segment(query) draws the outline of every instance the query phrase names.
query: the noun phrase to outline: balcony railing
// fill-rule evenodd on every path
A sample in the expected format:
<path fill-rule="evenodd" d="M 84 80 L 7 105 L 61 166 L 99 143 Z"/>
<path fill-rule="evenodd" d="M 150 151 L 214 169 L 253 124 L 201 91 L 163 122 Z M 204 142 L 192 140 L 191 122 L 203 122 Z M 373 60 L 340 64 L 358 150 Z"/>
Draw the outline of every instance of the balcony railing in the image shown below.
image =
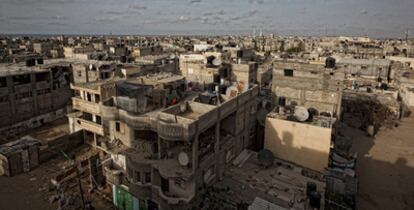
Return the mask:
<path fill-rule="evenodd" d="M 103 126 L 91 121 L 85 120 L 80 118 L 76 118 L 76 122 L 78 123 L 79 127 L 80 127 L 85 130 L 98 134 L 102 136 L 104 136 L 104 130 Z"/>
<path fill-rule="evenodd" d="M 81 98 L 77 97 L 72 97 L 73 107 L 74 109 L 85 112 L 98 115 L 101 115 L 100 107 L 99 104 L 83 100 Z"/>

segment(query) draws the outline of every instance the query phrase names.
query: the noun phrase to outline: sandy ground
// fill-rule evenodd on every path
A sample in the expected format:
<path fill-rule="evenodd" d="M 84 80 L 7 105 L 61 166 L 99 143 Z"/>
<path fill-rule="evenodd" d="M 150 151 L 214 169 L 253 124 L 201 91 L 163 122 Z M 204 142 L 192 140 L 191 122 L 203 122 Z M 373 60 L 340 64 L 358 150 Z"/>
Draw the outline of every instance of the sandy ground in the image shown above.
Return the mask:
<path fill-rule="evenodd" d="M 368 137 L 363 131 L 347 128 L 349 129 L 347 133 L 353 137 L 353 151 L 358 152 L 357 174 L 359 178 L 359 189 L 357 205 L 359 210 L 414 210 L 414 113 L 408 118 L 404 118 L 398 127 L 391 129 L 386 129 L 382 130 L 373 138 Z"/>
<path fill-rule="evenodd" d="M 24 174 L 20 174 L 13 177 L 0 176 L 0 210 L 54 210 L 58 207 L 57 202 L 51 203 L 49 201 L 50 196 L 56 194 L 53 192 L 49 192 L 48 187 L 47 187 L 50 180 L 61 168 L 57 167 L 66 161 L 63 157 L 56 157 L 41 165 L 34 170 Z M 96 193 L 90 194 L 88 192 L 88 179 L 84 177 L 82 184 L 85 194 L 86 199 L 91 201 L 96 210 L 109 210 L 114 209 L 113 204 L 109 201 L 102 199 L 102 197 Z M 72 189 L 74 195 L 79 195 L 79 191 L 76 187 Z"/>

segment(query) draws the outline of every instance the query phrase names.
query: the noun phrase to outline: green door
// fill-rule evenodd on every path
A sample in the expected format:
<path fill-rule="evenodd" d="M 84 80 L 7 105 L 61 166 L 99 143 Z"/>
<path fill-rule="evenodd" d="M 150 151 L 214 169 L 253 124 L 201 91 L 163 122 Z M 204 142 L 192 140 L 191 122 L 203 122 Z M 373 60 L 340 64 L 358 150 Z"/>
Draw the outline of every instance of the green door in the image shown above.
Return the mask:
<path fill-rule="evenodd" d="M 118 186 L 115 187 L 116 191 L 116 207 L 120 210 L 133 210 L 133 198 L 131 194 L 122 187 Z"/>

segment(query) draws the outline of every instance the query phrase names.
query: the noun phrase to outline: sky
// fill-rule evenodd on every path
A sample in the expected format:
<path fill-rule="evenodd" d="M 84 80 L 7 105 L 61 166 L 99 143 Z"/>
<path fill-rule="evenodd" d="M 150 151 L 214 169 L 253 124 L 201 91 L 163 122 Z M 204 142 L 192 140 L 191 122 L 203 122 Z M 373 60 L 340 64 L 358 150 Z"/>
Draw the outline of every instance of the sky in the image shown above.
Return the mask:
<path fill-rule="evenodd" d="M 414 37 L 414 0 L 0 0 L 0 34 L 131 34 L 154 35 L 223 35 L 227 34 L 240 35 L 251 35 L 255 29 L 257 35 L 261 30 L 265 34 L 310 36 L 319 35 L 341 35 L 381 37 L 403 37 L 406 30 L 410 28 Z"/>

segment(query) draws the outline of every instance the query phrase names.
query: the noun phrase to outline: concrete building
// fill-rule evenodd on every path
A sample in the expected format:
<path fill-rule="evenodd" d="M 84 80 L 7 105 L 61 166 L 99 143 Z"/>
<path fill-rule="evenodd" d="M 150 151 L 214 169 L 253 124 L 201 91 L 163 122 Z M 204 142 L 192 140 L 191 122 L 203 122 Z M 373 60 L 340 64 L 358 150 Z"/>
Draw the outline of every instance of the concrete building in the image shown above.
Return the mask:
<path fill-rule="evenodd" d="M 227 93 L 196 92 L 187 90 L 187 84 L 184 77 L 167 74 L 157 74 L 152 76 L 147 76 L 124 80 L 99 81 L 91 83 L 80 84 L 71 86 L 78 96 L 73 98 L 73 108 L 80 111 L 69 115 L 70 126 L 72 131 L 83 129 L 85 133 L 85 141 L 102 150 L 105 156 L 112 160 L 105 165 L 105 171 L 108 182 L 112 184 L 115 191 L 121 191 L 133 197 L 141 205 L 149 208 L 156 206 L 160 209 L 184 209 L 189 208 L 193 205 L 199 193 L 204 187 L 214 183 L 223 176 L 226 165 L 244 149 L 253 145 L 256 114 L 258 103 L 257 97 L 259 90 L 257 86 L 241 91 L 236 88 L 228 88 Z"/>
<path fill-rule="evenodd" d="M 35 127 L 63 116 L 66 112 L 66 107 L 71 97 L 71 92 L 69 84 L 71 81 L 71 71 L 70 66 L 59 62 L 48 62 L 42 65 L 43 59 L 36 60 L 31 58 L 26 63 L 8 64 L 0 64 L 0 123 L 1 131 L 16 132 L 30 128 Z"/>
<path fill-rule="evenodd" d="M 85 60 L 73 59 L 71 60 L 70 60 L 73 70 L 73 80 L 75 84 L 80 83 L 85 83 L 112 78 L 115 74 L 115 73 L 118 68 L 118 64 L 114 62 L 107 61 Z"/>
<path fill-rule="evenodd" d="M 268 115 L 265 125 L 265 137 L 264 148 L 273 152 L 276 157 L 286 160 L 316 171 L 323 172 L 328 165 L 331 143 L 331 136 L 335 134 L 335 123 L 341 112 L 341 104 L 344 74 L 341 69 L 338 69 L 333 66 L 314 64 L 294 62 L 275 62 L 273 68 L 273 77 L 272 88 L 273 92 L 276 96 L 277 107 L 277 111 Z"/>
<path fill-rule="evenodd" d="M 343 67 L 345 71 L 346 77 L 350 79 L 354 79 L 364 81 L 378 82 L 381 81 L 388 82 L 392 81 L 394 76 L 391 67 L 391 61 L 384 59 L 363 59 L 341 58 L 337 57 L 336 60 L 337 65 Z"/>

